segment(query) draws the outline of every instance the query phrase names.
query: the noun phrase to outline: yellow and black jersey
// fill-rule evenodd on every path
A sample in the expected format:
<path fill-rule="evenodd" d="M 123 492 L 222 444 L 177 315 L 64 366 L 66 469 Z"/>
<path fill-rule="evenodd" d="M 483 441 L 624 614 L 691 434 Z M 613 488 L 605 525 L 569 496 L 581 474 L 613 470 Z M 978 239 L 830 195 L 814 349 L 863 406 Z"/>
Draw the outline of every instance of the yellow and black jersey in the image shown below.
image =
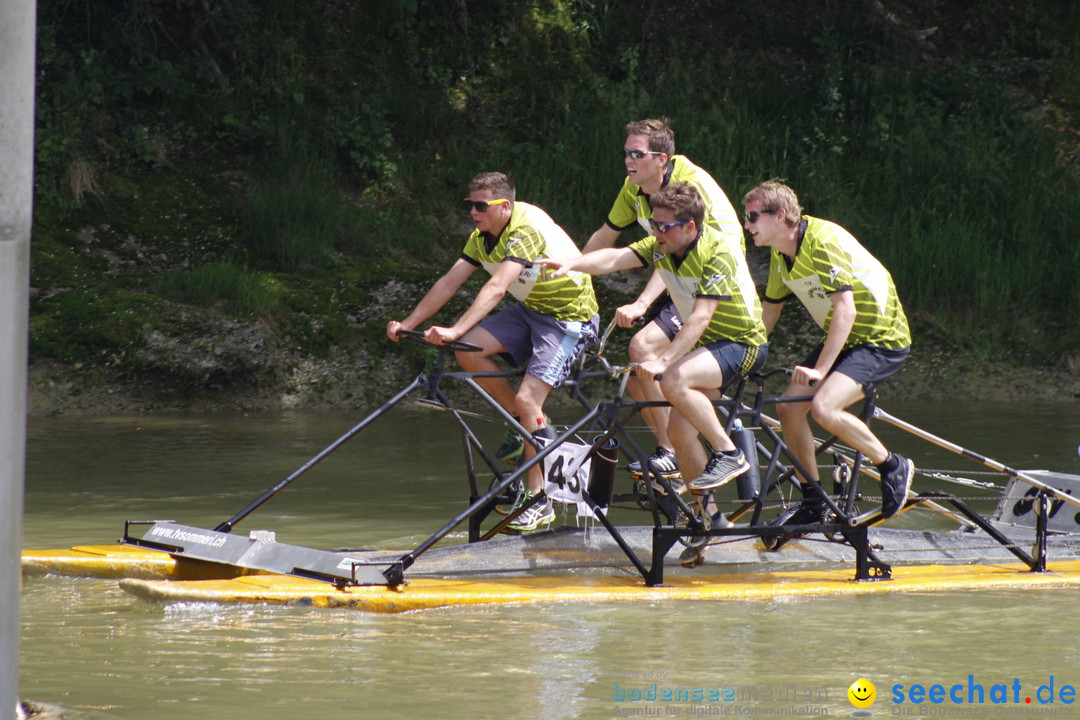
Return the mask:
<path fill-rule="evenodd" d="M 724 192 L 708 172 L 695 165 L 684 156 L 676 155 L 671 158 L 663 183 L 663 188 L 674 182 L 684 182 L 698 190 L 704 200 L 706 209 L 706 224 L 711 226 L 741 251 L 745 254 L 745 241 L 742 226 L 735 210 Z M 636 223 L 650 233 L 649 220 L 653 214 L 648 195 L 627 178 L 619 192 L 608 216 L 607 223 L 610 227 L 621 232 L 630 228 Z"/>
<path fill-rule="evenodd" d="M 519 201 L 514 203 L 509 223 L 498 237 L 475 229 L 468 239 L 461 257 L 476 266 L 482 266 L 493 276 L 502 262 L 508 261 L 521 263 L 524 268 L 517 280 L 509 289 L 510 293 L 528 308 L 561 321 L 590 321 L 599 311 L 590 275 L 574 271 L 556 279 L 541 277 L 540 267 L 533 262 L 540 258 L 563 258 L 579 256 L 580 252 L 569 236 L 548 214 L 538 207 Z"/>
<path fill-rule="evenodd" d="M 910 330 L 891 275 L 881 263 L 874 257 L 844 228 L 825 220 L 804 216 L 794 261 L 774 249 L 771 253 L 769 275 L 765 295 L 766 302 L 782 302 L 793 294 L 802 302 L 816 322 L 828 333 L 832 310 L 829 295 L 838 291 L 852 290 L 856 309 L 856 320 L 844 347 L 866 344 L 895 350 L 911 346 Z"/>
<path fill-rule="evenodd" d="M 720 300 L 707 328 L 697 344 L 702 345 L 725 339 L 756 347 L 763 345 L 767 342 L 760 301 L 745 258 L 740 252 L 733 252 L 727 239 L 707 224 L 681 258 L 661 251 L 654 236 L 647 237 L 629 246 L 645 266 L 654 266 L 659 269 L 668 291 L 683 320 L 689 318 L 695 300 L 700 297 Z"/>

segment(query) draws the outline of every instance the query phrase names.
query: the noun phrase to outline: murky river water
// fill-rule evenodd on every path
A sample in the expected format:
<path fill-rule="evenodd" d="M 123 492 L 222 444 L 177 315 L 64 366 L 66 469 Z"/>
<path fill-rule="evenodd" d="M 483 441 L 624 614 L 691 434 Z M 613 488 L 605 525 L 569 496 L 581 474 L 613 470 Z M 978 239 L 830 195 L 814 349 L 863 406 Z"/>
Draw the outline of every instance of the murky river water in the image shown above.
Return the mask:
<path fill-rule="evenodd" d="M 93 718 L 469 718 L 587 718 L 644 714 L 686 717 L 852 715 L 847 687 L 863 676 L 878 688 L 874 716 L 935 715 L 969 711 L 989 717 L 1026 716 L 1049 710 L 1080 716 L 1065 700 L 1064 686 L 1080 687 L 1080 597 L 1075 590 L 900 594 L 779 601 L 463 608 L 388 616 L 349 611 L 250 606 L 152 605 L 121 592 L 114 581 L 48 577 L 27 579 L 22 597 L 20 696 L 84 710 Z M 116 541 L 126 519 L 168 518 L 209 528 L 230 517 L 360 420 L 345 414 L 97 419 L 33 419 L 29 431 L 24 547 L 55 548 Z M 459 439 L 445 415 L 413 410 L 393 414 L 366 430 L 243 523 L 239 529 L 273 528 L 282 542 L 325 547 L 411 547 L 428 536 L 464 505 L 465 493 Z M 887 410 L 940 436 L 1018 468 L 1042 468 L 1079 474 L 1080 408 L 1077 403 L 1029 404 L 889 404 Z M 901 436 L 898 430 L 881 430 L 889 445 L 912 455 L 919 466 L 977 470 L 980 466 Z M 633 696 L 655 690 L 703 692 L 691 702 L 634 702 Z M 945 701 L 914 703 L 908 695 L 913 685 L 945 687 Z M 497 444 L 500 427 L 480 425 L 481 436 Z M 985 691 L 984 704 L 972 703 L 977 685 Z M 993 703 L 992 693 L 1008 692 L 1008 703 Z M 893 703 L 895 685 L 901 685 L 904 703 Z M 948 700 L 954 684 L 963 703 Z M 895 522 L 919 523 L 910 512 Z M 1042 704 L 1052 684 L 1055 703 Z"/>

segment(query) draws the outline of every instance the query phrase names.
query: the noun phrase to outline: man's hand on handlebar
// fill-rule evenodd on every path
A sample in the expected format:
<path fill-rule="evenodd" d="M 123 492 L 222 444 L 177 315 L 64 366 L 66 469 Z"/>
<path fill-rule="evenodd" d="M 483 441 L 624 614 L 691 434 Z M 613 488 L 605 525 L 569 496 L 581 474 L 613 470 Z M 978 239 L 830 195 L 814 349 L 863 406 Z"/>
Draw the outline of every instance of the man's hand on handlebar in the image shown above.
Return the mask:
<path fill-rule="evenodd" d="M 618 327 L 625 328 L 633 327 L 636 322 L 645 314 L 647 308 L 641 306 L 637 301 L 617 308 L 614 319 Z"/>
<path fill-rule="evenodd" d="M 424 332 L 424 339 L 433 345 L 440 346 L 453 342 L 459 339 L 460 335 L 449 328 L 438 326 L 433 326 Z"/>
<path fill-rule="evenodd" d="M 401 336 L 399 334 L 402 330 L 406 330 L 409 328 L 405 328 L 404 324 L 399 321 L 392 320 L 388 322 L 386 333 L 389 339 L 395 342 L 399 341 Z"/>
<path fill-rule="evenodd" d="M 802 366 L 797 366 L 792 370 L 791 380 L 793 384 L 802 385 L 809 387 L 813 387 L 819 384 L 824 378 L 825 374 L 814 368 Z"/>
<path fill-rule="evenodd" d="M 665 364 L 656 359 L 652 359 L 640 364 L 635 370 L 635 374 L 640 380 L 647 381 L 659 380 L 661 376 L 667 368 Z"/>

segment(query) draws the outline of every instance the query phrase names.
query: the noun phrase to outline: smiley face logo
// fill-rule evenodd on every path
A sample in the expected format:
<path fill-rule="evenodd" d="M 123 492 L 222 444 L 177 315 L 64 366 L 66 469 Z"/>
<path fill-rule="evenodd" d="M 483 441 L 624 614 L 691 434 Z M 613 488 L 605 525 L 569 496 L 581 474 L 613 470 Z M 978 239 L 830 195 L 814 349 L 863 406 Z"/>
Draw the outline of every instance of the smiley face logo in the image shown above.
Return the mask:
<path fill-rule="evenodd" d="M 864 678 L 859 678 L 849 687 L 847 692 L 849 700 L 854 707 L 862 709 L 870 707 L 874 702 L 876 698 L 876 689 L 874 685 Z"/>

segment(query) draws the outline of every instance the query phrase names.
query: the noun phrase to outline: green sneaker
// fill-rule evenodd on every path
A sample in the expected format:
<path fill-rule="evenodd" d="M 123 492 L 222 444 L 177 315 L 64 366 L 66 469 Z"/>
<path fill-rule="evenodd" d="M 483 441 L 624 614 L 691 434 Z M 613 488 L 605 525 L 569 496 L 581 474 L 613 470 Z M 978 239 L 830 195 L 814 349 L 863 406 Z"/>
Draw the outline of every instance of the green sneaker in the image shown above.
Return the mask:
<path fill-rule="evenodd" d="M 504 460 L 513 465 L 517 464 L 524 451 L 524 439 L 522 435 L 512 428 L 507 428 L 503 444 L 495 451 L 496 458 Z M 545 413 L 545 426 L 536 432 L 537 436 L 553 438 L 555 437 L 550 418 Z"/>
<path fill-rule="evenodd" d="M 509 461 L 518 459 L 522 455 L 524 448 L 524 439 L 522 435 L 512 428 L 507 428 L 503 444 L 495 451 L 496 458 L 503 459 Z"/>
<path fill-rule="evenodd" d="M 555 512 L 552 504 L 547 498 L 532 505 L 529 509 L 522 513 L 507 525 L 507 529 L 518 531 L 527 531 L 534 530 L 543 525 L 549 524 L 555 520 Z M 515 507 L 514 511 L 531 501 L 535 495 L 527 491 Z"/>

